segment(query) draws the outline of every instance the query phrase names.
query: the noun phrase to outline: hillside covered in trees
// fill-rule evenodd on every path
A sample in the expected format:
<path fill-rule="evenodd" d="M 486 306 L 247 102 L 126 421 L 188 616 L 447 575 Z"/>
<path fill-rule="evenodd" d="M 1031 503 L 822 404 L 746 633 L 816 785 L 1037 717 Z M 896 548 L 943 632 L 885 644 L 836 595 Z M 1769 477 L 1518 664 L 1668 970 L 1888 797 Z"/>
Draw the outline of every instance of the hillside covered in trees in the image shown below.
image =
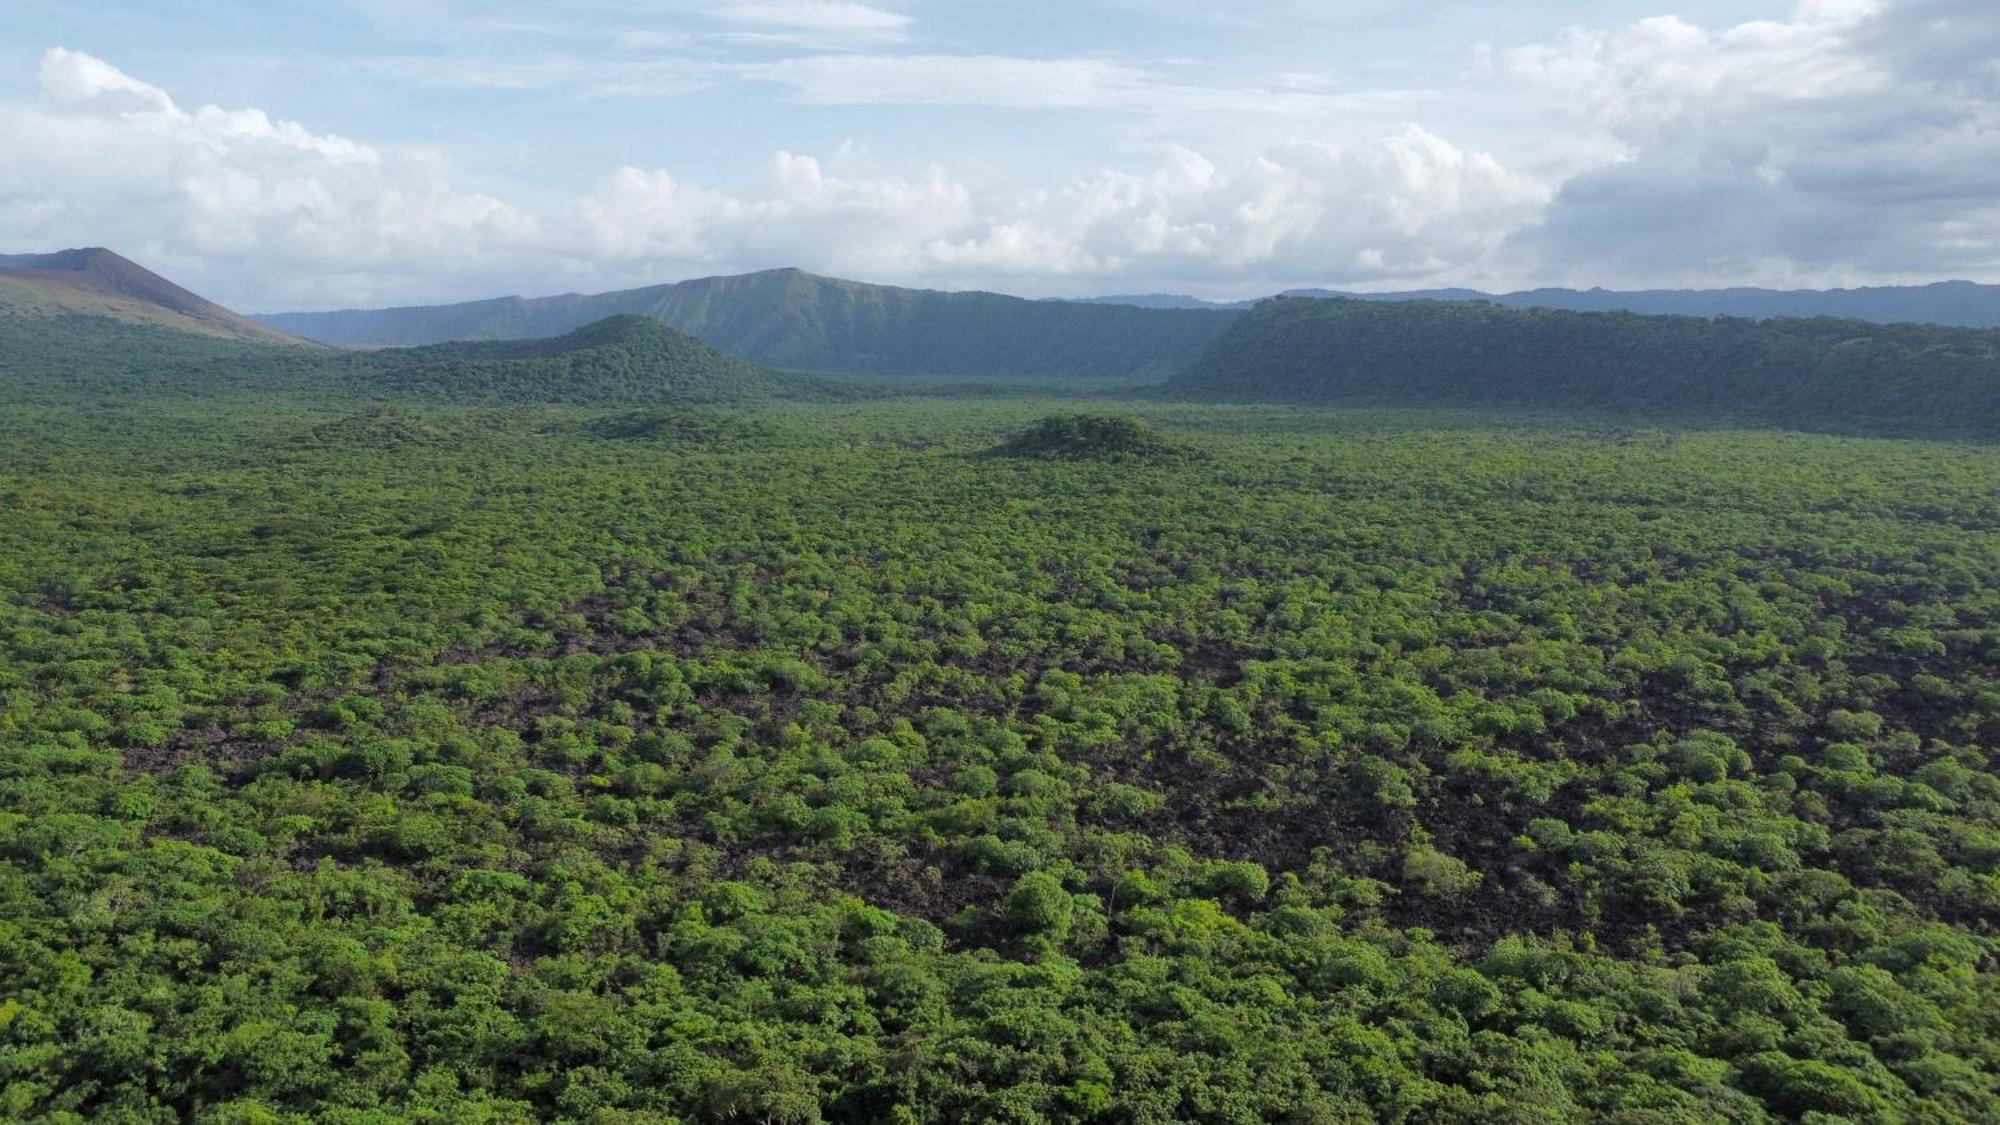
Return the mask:
<path fill-rule="evenodd" d="M 981 292 L 948 293 L 829 279 L 796 270 L 778 270 L 589 296 L 514 298 L 423 308 L 272 315 L 262 322 L 318 341 L 348 347 L 408 346 L 454 340 L 493 340 L 557 335 L 602 318 L 623 313 L 650 317 L 726 352 L 768 366 L 791 371 L 887 376 L 1044 376 L 1114 382 L 1158 381 L 1188 363 L 1225 326 L 1232 313 L 1207 310 L 1155 310 L 1029 300 Z"/>
<path fill-rule="evenodd" d="M 1367 292 L 1307 288 L 1288 290 L 1278 296 L 1387 302 L 1422 301 L 1483 301 L 1511 308 L 1539 308 L 1586 312 L 1627 312 L 1651 315 L 1754 318 L 1802 318 L 1831 317 L 1889 324 L 1926 324 L 2000 329 L 2000 285 L 1948 281 L 1919 285 L 1800 290 L 1737 287 L 1716 289 L 1638 290 L 1543 288 L 1494 293 L 1462 288 Z M 1092 303 L 1126 304 L 1144 308 L 1203 309 L 1248 309 L 1259 301 L 1212 302 L 1181 295 L 1156 293 L 1089 298 Z"/>
<path fill-rule="evenodd" d="M 427 401 L 493 405 L 526 404 L 645 405 L 667 403 L 728 403 L 760 399 L 803 384 L 728 355 L 645 317 L 620 314 L 554 338 L 512 341 L 455 343 L 408 349 L 394 349 L 344 357 L 340 363 L 355 380 L 387 396 Z"/>
<path fill-rule="evenodd" d="M 499 406 L 546 405 L 632 406 L 733 404 L 779 397 L 854 397 L 858 390 L 775 372 L 727 355 L 648 319 L 634 316 L 611 317 L 559 337 L 520 341 L 476 342 L 362 352 L 273 347 L 197 336 L 142 322 L 70 314 L 53 317 L 0 315 L 0 377 L 8 397 L 65 400 L 88 393 L 240 398 L 272 395 L 309 396 L 332 402 L 361 401 Z"/>
<path fill-rule="evenodd" d="M 1202 358 L 1168 382 L 1165 394 L 1190 400 L 1601 412 L 1660 420 L 1719 422 L 1839 431 L 2000 438 L 2000 332 L 1824 319 L 1760 321 L 1510 309 L 1473 302 L 1376 302 L 1288 298 L 1263 303 L 1231 325 Z"/>

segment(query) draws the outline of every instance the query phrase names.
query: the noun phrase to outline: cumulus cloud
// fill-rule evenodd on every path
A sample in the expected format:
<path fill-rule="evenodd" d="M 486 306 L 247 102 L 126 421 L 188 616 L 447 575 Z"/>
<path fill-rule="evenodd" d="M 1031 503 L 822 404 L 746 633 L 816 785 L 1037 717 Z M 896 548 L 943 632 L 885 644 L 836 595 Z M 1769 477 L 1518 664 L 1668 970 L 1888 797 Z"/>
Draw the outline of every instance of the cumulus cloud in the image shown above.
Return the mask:
<path fill-rule="evenodd" d="M 925 274 L 924 247 L 932 240 L 980 221 L 971 189 L 936 166 L 915 177 L 862 170 L 851 156 L 837 155 L 830 165 L 808 155 L 780 152 L 768 162 L 758 195 L 733 196 L 685 184 L 665 170 L 620 169 L 579 205 L 592 255 L 598 260 L 648 268 L 665 275 L 799 263 L 872 278 L 914 278 Z"/>
<path fill-rule="evenodd" d="M 1468 151 L 1415 125 L 1359 146 L 1299 141 L 1270 149 L 1238 168 L 1223 170 L 1194 150 L 1174 147 L 1151 172 L 1103 171 L 1057 192 L 1039 195 L 1006 220 L 963 240 L 940 242 L 931 251 L 943 262 L 1015 272 L 1158 281 L 1213 275 L 1288 285 L 1304 278 L 1337 278 L 1349 282 L 1425 277 L 1442 269 L 1477 267 L 1503 235 L 1534 215 L 1548 199 L 1548 188 L 1506 169 L 1490 155 Z"/>
<path fill-rule="evenodd" d="M 258 109 L 182 108 L 165 92 L 88 55 L 57 48 L 46 53 L 40 68 L 40 98 L 0 107 L 0 150 L 11 154 L 0 166 L 0 235 L 17 247 L 107 244 L 150 259 L 197 284 L 237 277 L 257 277 L 252 286 L 222 286 L 232 297 L 266 305 L 275 296 L 373 295 L 375 278 L 399 273 L 419 283 L 440 283 L 486 258 L 536 245 L 542 236 L 537 219 L 492 197 L 453 189 L 442 163 L 414 154 L 391 157 L 369 145 L 269 117 Z"/>
<path fill-rule="evenodd" d="M 1982 0 L 1807 0 L 1785 19 L 1710 30 L 1669 16 L 1611 30 L 1571 31 L 1556 43 L 1517 50 L 1508 60 L 1515 73 L 1561 93 L 1624 147 L 1626 160 L 1576 176 L 1563 185 L 1543 223 L 1524 232 L 1513 244 L 1525 270 L 1548 279 L 1631 284 L 1715 284 L 1718 280 L 1794 284 L 1837 284 L 1865 280 L 1927 280 L 1948 273 L 1988 276 L 2000 269 L 2000 101 L 1994 60 L 2000 53 L 2000 17 Z"/>
<path fill-rule="evenodd" d="M 1054 294 L 1142 288 L 1239 295 L 1295 285 L 1568 284 L 1836 284 L 2000 275 L 2000 20 L 1987 0 L 1804 0 L 1783 17 L 1716 27 L 1673 15 L 1565 32 L 1547 42 L 1490 52 L 1491 105 L 1569 112 L 1564 129 L 1497 133 L 1493 151 L 1435 123 L 1465 106 L 1347 91 L 1320 73 L 1203 83 L 1194 64 L 891 51 L 912 25 L 896 0 L 616 0 L 601 33 L 623 48 L 587 56 L 562 39 L 540 54 L 351 60 L 398 81 L 526 92 L 667 97 L 698 90 L 824 106 L 980 107 L 1152 143 L 1119 149 L 1079 171 L 872 158 L 860 149 L 750 153 L 751 182 L 719 186 L 668 162 L 593 172 L 532 206 L 469 187 L 441 155 L 327 133 L 250 108 L 184 105 L 170 92 L 88 54 L 56 48 L 42 56 L 35 93 L 0 106 L 0 249 L 111 244 L 224 301 L 258 309 L 461 299 L 500 292 L 603 288 L 786 264 L 878 281 Z M 748 62 L 692 46 L 717 25 L 744 34 L 840 43 L 842 49 Z M 610 15 L 685 16 L 671 31 L 622 32 Z"/>
<path fill-rule="evenodd" d="M 1124 168 L 1102 168 L 1049 191 L 1008 187 L 935 164 L 916 171 L 882 166 L 851 146 L 825 157 L 779 151 L 752 187 L 728 193 L 689 181 L 671 169 L 619 168 L 574 202 L 533 211 L 455 185 L 450 167 L 434 155 L 382 148 L 272 118 L 257 109 L 181 108 L 169 94 L 88 55 L 57 49 L 44 58 L 38 99 L 0 107 L 0 149 L 20 155 L 0 168 L 0 241 L 25 248 L 94 243 L 122 248 L 215 295 L 254 308 L 422 300 L 648 282 L 702 273 L 790 265 L 890 282 L 1077 292 L 1132 283 L 1234 285 L 1405 278 L 1473 265 L 1547 200 L 1548 188 L 1415 125 L 1362 144 L 1294 141 L 1225 168 L 1190 147 L 1166 146 Z"/>
<path fill-rule="evenodd" d="M 1974 0 L 1807 0 L 1786 18 L 1713 28 L 1670 16 L 1564 35 L 1499 55 L 1500 73 L 1572 110 L 1580 149 L 1613 155 L 1580 171 L 1532 172 L 1439 129 L 1409 123 L 1371 135 L 1315 136 L 1328 92 L 1287 80 L 1278 94 L 1178 86 L 1140 68 L 1102 60 L 839 54 L 729 68 L 814 103 L 972 104 L 1038 110 L 1149 109 L 1160 119 L 1246 103 L 1293 113 L 1266 120 L 1299 136 L 1226 156 L 1181 142 L 1125 152 L 1040 186 L 949 163 L 879 162 L 860 148 L 769 154 L 752 182 L 723 189 L 670 166 L 618 167 L 565 200 L 531 207 L 467 188 L 441 156 L 326 133 L 249 108 L 185 107 L 169 92 L 87 54 L 56 48 L 42 58 L 36 95 L 0 107 L 0 249 L 110 244 L 226 301 L 258 309 L 405 302 L 618 286 L 789 264 L 876 281 L 1056 294 L 1140 288 L 1238 294 L 1306 284 L 1398 286 L 1446 282 L 1615 284 L 1822 284 L 2000 274 L 2000 21 Z M 668 63 L 613 58 L 593 82 L 673 85 Z M 854 19 L 780 3 L 737 14 L 743 23 Z M 482 80 L 536 84 L 547 76 L 506 72 Z"/>
<path fill-rule="evenodd" d="M 685 184 L 667 172 L 622 168 L 580 205 L 594 254 L 602 260 L 655 262 L 662 269 L 803 261 L 823 270 L 871 278 L 958 285 L 1024 283 L 1033 288 L 1082 291 L 1118 282 L 1176 282 L 1212 277 L 1283 284 L 1329 277 L 1363 280 L 1416 277 L 1476 262 L 1548 199 L 1548 189 L 1508 171 L 1490 156 L 1464 150 L 1415 126 L 1359 147 L 1300 142 L 1271 150 L 1237 168 L 1222 169 L 1193 149 L 1169 146 L 1146 171 L 1101 170 L 1057 190 L 1009 193 L 967 182 L 936 166 L 915 177 L 867 170 L 865 162 L 838 156 L 828 165 L 810 156 L 781 152 L 769 164 L 760 195 L 736 198 Z"/>

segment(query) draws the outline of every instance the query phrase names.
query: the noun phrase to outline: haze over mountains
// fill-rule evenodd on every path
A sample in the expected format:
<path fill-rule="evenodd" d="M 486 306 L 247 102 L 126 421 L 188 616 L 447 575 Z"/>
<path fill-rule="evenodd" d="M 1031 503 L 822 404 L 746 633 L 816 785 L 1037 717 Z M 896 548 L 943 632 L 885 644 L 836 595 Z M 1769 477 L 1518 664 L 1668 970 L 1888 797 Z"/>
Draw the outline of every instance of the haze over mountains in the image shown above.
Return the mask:
<path fill-rule="evenodd" d="M 518 339 L 560 334 L 612 315 L 635 314 L 650 317 L 730 354 L 776 368 L 801 372 L 887 376 L 1058 377 L 1131 382 L 1158 381 L 1178 370 L 1222 331 L 1233 314 L 1225 310 L 1147 310 L 1124 306 L 1045 302 L 981 292 L 948 293 L 842 281 L 788 269 L 705 279 L 590 296 L 518 297 L 442 306 L 365 311 L 278 314 L 259 318 L 274 328 L 342 347 L 410 346 L 454 340 Z"/>
<path fill-rule="evenodd" d="M 1603 289 L 1541 288 L 1501 293 L 1458 288 L 1369 293 L 1322 289 L 1294 289 L 1279 295 L 1291 297 L 1346 298 L 1370 302 L 1432 301 L 1485 301 L 1511 308 L 1540 308 L 1581 312 L 1629 312 L 1654 315 L 1727 316 L 1760 319 L 1783 317 L 1837 317 L 1884 323 L 1921 323 L 1963 327 L 2000 327 L 2000 286 L 1961 281 L 1947 281 L 1924 285 L 1822 290 L 1783 290 L 1756 288 L 1618 291 Z M 1247 309 L 1261 301 L 1211 302 L 1175 293 L 1093 297 L 1085 303 L 1126 305 L 1154 309 Z"/>
<path fill-rule="evenodd" d="M 649 316 L 721 350 L 777 369 L 848 375 L 1054 377 L 1153 383 L 1178 371 L 1198 356 L 1235 315 L 1257 303 L 1216 304 L 1170 293 L 1075 300 L 1030 300 L 991 293 L 920 290 L 833 279 L 789 269 L 711 278 L 594 295 L 569 294 L 543 298 L 508 297 L 462 304 L 261 316 L 260 322 L 294 335 L 342 347 L 368 348 L 558 335 L 612 314 Z M 1928 286 L 1819 291 L 1741 289 L 1632 292 L 1544 289 L 1494 295 L 1464 288 L 1373 294 L 1298 289 L 1284 295 L 1369 301 L 1489 301 L 1502 307 L 1755 318 L 1833 316 L 1876 322 L 2000 328 L 2000 287 L 1950 281 Z"/>
<path fill-rule="evenodd" d="M 999 394 L 1012 378 L 1071 393 L 1125 393 L 1214 402 L 1583 412 L 1638 421 L 1718 423 L 1989 440 L 2000 435 L 2000 330 L 1823 317 L 1760 319 L 1509 307 L 1441 291 L 1404 301 L 1326 297 L 1269 299 L 1247 310 L 1150 308 L 879 287 L 782 270 L 602 295 L 270 318 L 280 325 L 340 343 L 397 344 L 436 335 L 449 342 L 335 351 L 300 346 L 296 337 L 235 315 L 104 249 L 0 259 L 0 376 L 49 383 L 103 376 L 108 387 L 142 380 L 195 392 L 302 387 L 378 400 L 486 405 L 663 406 L 911 392 L 917 376 L 958 376 Z M 838 388 L 814 373 L 874 378 L 879 386 Z"/>

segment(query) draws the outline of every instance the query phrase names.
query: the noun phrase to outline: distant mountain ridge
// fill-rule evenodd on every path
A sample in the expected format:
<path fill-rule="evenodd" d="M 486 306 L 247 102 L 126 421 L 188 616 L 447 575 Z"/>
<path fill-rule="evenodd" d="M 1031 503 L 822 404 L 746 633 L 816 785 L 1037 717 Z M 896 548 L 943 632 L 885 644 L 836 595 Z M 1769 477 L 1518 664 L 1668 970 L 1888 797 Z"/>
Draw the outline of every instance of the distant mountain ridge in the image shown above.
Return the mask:
<path fill-rule="evenodd" d="M 681 408 L 742 405 L 777 399 L 824 401 L 866 397 L 868 390 L 845 383 L 775 372 L 725 354 L 648 318 L 630 315 L 610 317 L 557 337 L 358 351 L 253 342 L 188 332 L 149 322 L 97 315 L 15 316 L 0 312 L 0 399 L 63 401 L 85 396 L 139 393 L 202 398 L 287 393 L 329 402 L 514 408 L 531 406 Z"/>
<path fill-rule="evenodd" d="M 707 278 L 605 293 L 502 298 L 435 306 L 272 314 L 255 318 L 263 325 L 299 337 L 348 348 L 408 347 L 448 342 L 552 337 L 613 315 L 649 317 L 729 354 L 780 370 L 837 375 L 1042 377 L 1135 383 L 1165 380 L 1195 361 L 1236 316 L 1259 302 L 1216 303 L 1176 294 L 1137 294 L 1083 299 L 1030 300 L 993 293 L 922 290 L 825 278 L 793 268 Z M 1818 291 L 1753 289 L 1613 291 L 1547 288 L 1495 294 L 1460 287 L 1375 294 L 1304 288 L 1283 295 L 1374 302 L 1485 301 L 1505 308 L 1751 318 L 1832 316 L 1878 323 L 1926 323 L 1964 327 L 2000 327 L 2000 286 L 1946 281 L 1931 285 Z"/>
<path fill-rule="evenodd" d="M 199 335 L 266 343 L 300 345 L 306 342 L 215 304 L 105 248 L 79 248 L 44 254 L 0 254 L 0 311 L 21 315 L 91 315 L 138 323 L 153 324 Z"/>
<path fill-rule="evenodd" d="M 1488 302 L 1375 302 L 1344 299 L 1277 299 L 1242 314 L 1200 359 L 1157 392 L 1171 399 L 1380 407 L 1540 410 L 1894 435 L 2000 439 L 2000 331 L 1913 324 L 1881 325 L 1845 318 L 1787 318 L 1768 321 L 1501 307 Z"/>
<path fill-rule="evenodd" d="M 1037 301 L 991 293 L 921 290 L 837 280 L 788 269 L 698 280 L 602 294 L 498 299 L 441 306 L 261 316 L 265 325 L 325 343 L 346 347 L 411 346 L 457 340 L 515 339 L 557 335 L 611 315 L 629 314 L 648 317 L 733 355 L 779 369 L 812 373 L 889 376 L 1050 376 L 1134 382 L 1163 380 L 1195 357 L 1224 329 L 1233 314 L 1215 309 L 1147 310 L 1126 306 Z"/>
<path fill-rule="evenodd" d="M 1781 290 L 1743 287 L 1706 290 L 1637 290 L 1541 288 L 1502 293 L 1456 288 L 1372 293 L 1321 289 L 1293 289 L 1279 295 L 1290 297 L 1337 298 L 1372 302 L 1431 301 L 1485 301 L 1511 308 L 1540 308 L 1581 312 L 1621 311 L 1652 315 L 1729 316 L 1757 319 L 1785 317 L 1835 317 L 1881 323 L 1922 323 L 1971 328 L 2000 328 L 2000 286 L 1963 281 L 1948 281 L 1916 286 L 1888 286 L 1822 290 Z M 1176 293 L 1088 298 L 1082 303 L 1130 305 L 1134 307 L 1233 310 L 1248 309 L 1265 298 L 1235 302 L 1210 302 Z"/>

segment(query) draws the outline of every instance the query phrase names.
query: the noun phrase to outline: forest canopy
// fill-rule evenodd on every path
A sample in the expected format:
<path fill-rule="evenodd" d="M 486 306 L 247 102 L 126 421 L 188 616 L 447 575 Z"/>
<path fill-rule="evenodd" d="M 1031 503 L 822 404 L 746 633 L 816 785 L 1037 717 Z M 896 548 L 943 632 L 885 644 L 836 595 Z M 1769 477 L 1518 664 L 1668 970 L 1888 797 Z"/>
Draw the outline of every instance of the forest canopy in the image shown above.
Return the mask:
<path fill-rule="evenodd" d="M 1725 423 L 1841 432 L 2000 439 L 2000 331 L 1829 319 L 1750 320 L 1514 309 L 1478 302 L 1274 299 L 1236 320 L 1197 362 L 1168 382 L 1164 394 L 1183 400 L 1604 412 L 1667 422 Z"/>
<path fill-rule="evenodd" d="M 1636 1122 L 1986 1121 L 2000 1095 L 2000 451 L 1988 444 L 1671 427 L 1621 414 L 942 397 L 783 380 L 645 323 L 609 322 L 570 340 L 337 356 L 163 335 L 139 326 L 0 320 L 0 1120 L 43 1122 Z"/>

